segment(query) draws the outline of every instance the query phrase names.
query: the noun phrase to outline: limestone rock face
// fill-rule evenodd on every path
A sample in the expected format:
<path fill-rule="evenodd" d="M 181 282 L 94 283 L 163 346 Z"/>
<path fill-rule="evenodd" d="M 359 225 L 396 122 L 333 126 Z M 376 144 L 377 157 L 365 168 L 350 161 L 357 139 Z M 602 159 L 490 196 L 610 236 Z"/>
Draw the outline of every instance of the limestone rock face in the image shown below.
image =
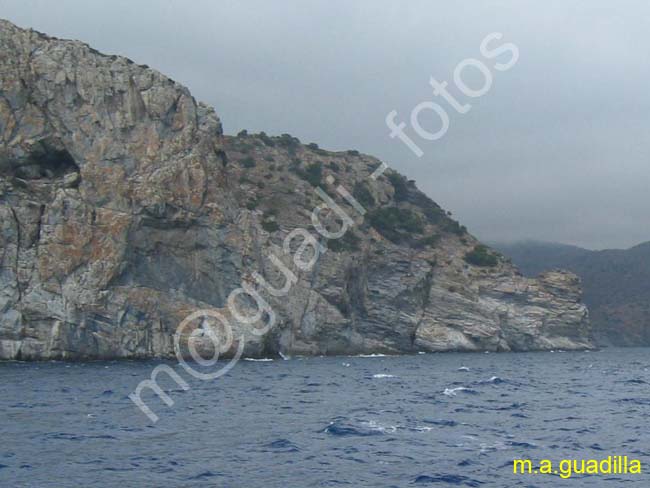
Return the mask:
<path fill-rule="evenodd" d="M 260 135 L 223 136 L 220 121 L 212 109 L 195 101 L 187 89 L 154 70 L 118 56 L 105 56 L 80 42 L 54 39 L 0 20 L 0 359 L 140 358 L 173 356 L 173 335 L 181 320 L 197 309 L 219 310 L 231 320 L 238 334 L 248 330 L 233 318 L 227 303 L 231 292 L 260 275 L 270 287 L 282 288 L 285 279 L 272 255 L 292 270 L 296 279 L 286 294 L 264 294 L 277 320 L 265 334 L 247 334 L 246 355 L 300 354 L 403 353 L 418 351 L 568 349 L 591 347 L 590 325 L 576 276 L 554 271 L 535 280 L 522 277 L 503 257 L 481 247 L 489 262 L 467 258 L 480 244 L 410 182 L 390 170 L 375 179 L 370 176 L 382 163 L 353 151 L 335 153 L 300 144 L 295 138 Z M 305 229 L 324 246 L 309 269 L 297 269 L 287 236 L 296 229 Z M 352 220 L 342 238 L 324 238 L 342 226 L 336 212 L 323 211 L 315 221 L 312 210 L 325 202 L 314 187 L 321 187 Z M 345 188 L 361 204 L 355 207 L 339 188 Z"/>

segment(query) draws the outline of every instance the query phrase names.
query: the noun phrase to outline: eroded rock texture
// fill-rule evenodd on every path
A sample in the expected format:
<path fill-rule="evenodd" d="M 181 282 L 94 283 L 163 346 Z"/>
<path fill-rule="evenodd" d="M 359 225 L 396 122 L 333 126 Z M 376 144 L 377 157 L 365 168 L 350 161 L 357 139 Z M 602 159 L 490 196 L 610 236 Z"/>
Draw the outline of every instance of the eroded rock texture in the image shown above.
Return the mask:
<path fill-rule="evenodd" d="M 276 254 L 299 278 L 285 297 L 265 296 L 277 315 L 277 324 L 263 337 L 249 335 L 245 346 L 247 355 L 365 353 L 464 350 L 516 350 L 590 347 L 590 326 L 576 276 L 552 271 L 537 280 L 524 278 L 500 256 L 482 248 L 478 260 L 466 258 L 479 243 L 413 184 L 390 170 L 376 180 L 369 177 L 381 162 L 353 151 L 335 153 L 304 145 L 288 136 L 270 138 L 264 134 L 223 137 L 219 119 L 211 108 L 196 102 L 187 89 L 153 70 L 117 56 L 106 56 L 77 41 L 57 40 L 0 20 L 0 359 L 153 357 L 173 355 L 172 336 L 181 319 L 203 307 L 227 312 L 227 296 L 256 273 L 280 288 L 285 278 L 268 257 Z M 356 222 L 341 239 L 324 239 L 312 225 L 312 210 L 323 202 L 313 187 L 321 186 Z M 282 250 L 288 232 L 304 227 L 328 249 L 310 270 L 295 269 L 292 255 Z M 342 184 L 367 210 L 363 216 L 336 189 Z M 323 222 L 334 231 L 337 220 L 323 212 Z"/>

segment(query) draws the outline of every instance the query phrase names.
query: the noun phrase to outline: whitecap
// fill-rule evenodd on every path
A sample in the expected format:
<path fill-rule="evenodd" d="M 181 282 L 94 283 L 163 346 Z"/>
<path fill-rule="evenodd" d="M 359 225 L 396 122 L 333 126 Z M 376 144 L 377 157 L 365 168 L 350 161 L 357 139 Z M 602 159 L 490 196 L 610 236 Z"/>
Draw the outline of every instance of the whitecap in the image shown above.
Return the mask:
<path fill-rule="evenodd" d="M 463 387 L 458 387 L 454 388 L 445 388 L 444 392 L 443 393 L 444 395 L 452 397 L 457 395 L 458 392 L 466 391 L 468 392 L 472 392 L 474 391 L 469 388 Z"/>
<path fill-rule="evenodd" d="M 366 358 L 382 357 L 386 357 L 386 355 L 384 354 L 362 354 L 357 356 L 357 357 Z"/>
<path fill-rule="evenodd" d="M 271 358 L 243 358 L 244 361 L 259 362 L 270 362 L 275 361 Z"/>
<path fill-rule="evenodd" d="M 499 384 L 505 382 L 500 377 L 496 376 L 492 376 L 490 379 L 483 381 L 480 382 L 484 384 L 486 383 L 497 384 Z"/>
<path fill-rule="evenodd" d="M 386 374 L 375 374 L 374 373 L 373 378 L 395 378 L 395 376 L 394 375 Z"/>
<path fill-rule="evenodd" d="M 483 454 L 491 452 L 504 450 L 508 449 L 508 447 L 505 443 L 501 441 L 498 441 L 492 444 L 482 443 L 481 442 L 479 446 L 480 448 L 480 453 Z"/>
<path fill-rule="evenodd" d="M 361 423 L 371 430 L 383 433 L 392 433 L 397 430 L 397 426 L 391 425 L 383 425 L 379 423 L 374 420 L 370 420 Z"/>
<path fill-rule="evenodd" d="M 471 370 L 470 369 L 469 367 L 462 366 L 458 368 L 458 371 L 463 371 L 467 372 Z"/>

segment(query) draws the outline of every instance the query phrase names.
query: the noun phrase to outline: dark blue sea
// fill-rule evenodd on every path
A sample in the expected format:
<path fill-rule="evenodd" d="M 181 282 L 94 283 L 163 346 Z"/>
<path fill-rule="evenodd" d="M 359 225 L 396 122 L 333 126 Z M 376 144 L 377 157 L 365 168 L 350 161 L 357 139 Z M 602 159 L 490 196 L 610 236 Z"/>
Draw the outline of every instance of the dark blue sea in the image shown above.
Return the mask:
<path fill-rule="evenodd" d="M 398 357 L 338 357 L 280 360 L 264 362 L 240 361 L 228 374 L 211 382 L 193 379 L 179 369 L 191 388 L 186 392 L 161 375 L 159 380 L 175 403 L 171 408 L 149 394 L 142 397 L 161 418 L 154 426 L 127 397 L 159 362 L 24 363 L 0 363 L 0 487 L 244 487 L 248 488 L 297 487 L 553 487 L 650 486 L 650 390 L 650 357 L 647 349 L 607 349 L 596 352 L 472 354 L 432 354 Z M 610 455 L 625 455 L 642 461 L 643 475 L 575 475 L 565 480 L 556 475 L 513 475 L 512 459 L 602 459 Z"/>

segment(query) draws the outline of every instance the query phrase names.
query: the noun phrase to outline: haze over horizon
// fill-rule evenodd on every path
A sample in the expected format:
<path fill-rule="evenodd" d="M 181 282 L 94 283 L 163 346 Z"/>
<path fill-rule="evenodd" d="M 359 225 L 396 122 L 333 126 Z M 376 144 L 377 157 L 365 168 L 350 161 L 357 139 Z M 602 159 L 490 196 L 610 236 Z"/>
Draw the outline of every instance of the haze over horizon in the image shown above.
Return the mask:
<path fill-rule="evenodd" d="M 645 46 L 650 4 L 635 0 L 619 6 L 603 0 L 530 3 L 523 9 L 512 0 L 483 4 L 435 4 L 418 0 L 401 6 L 391 2 L 294 1 L 290 10 L 261 0 L 183 3 L 154 1 L 95 3 L 67 0 L 57 2 L 0 0 L 0 16 L 22 27 L 30 27 L 56 37 L 79 39 L 103 52 L 122 55 L 155 68 L 188 87 L 196 98 L 215 107 L 228 135 L 243 129 L 272 134 L 287 133 L 332 150 L 356 149 L 378 157 L 417 182 L 419 187 L 466 225 L 473 234 L 486 241 L 540 240 L 565 243 L 593 249 L 630 247 L 650 239 L 647 212 L 650 97 L 646 93 L 650 75 Z M 450 131 L 434 143 L 418 140 L 425 154 L 419 160 L 398 139 L 391 139 L 384 118 L 392 109 L 398 112 L 397 121 L 409 121 L 410 110 L 420 102 L 434 100 L 428 78 L 449 82 L 449 91 L 474 107 L 464 116 L 450 110 Z M 452 82 L 455 65 L 467 58 L 482 59 L 479 49 L 482 40 L 491 32 L 503 32 L 503 41 L 516 44 L 521 54 L 515 67 L 505 72 L 493 71 L 492 89 L 479 99 L 462 97 Z"/>

